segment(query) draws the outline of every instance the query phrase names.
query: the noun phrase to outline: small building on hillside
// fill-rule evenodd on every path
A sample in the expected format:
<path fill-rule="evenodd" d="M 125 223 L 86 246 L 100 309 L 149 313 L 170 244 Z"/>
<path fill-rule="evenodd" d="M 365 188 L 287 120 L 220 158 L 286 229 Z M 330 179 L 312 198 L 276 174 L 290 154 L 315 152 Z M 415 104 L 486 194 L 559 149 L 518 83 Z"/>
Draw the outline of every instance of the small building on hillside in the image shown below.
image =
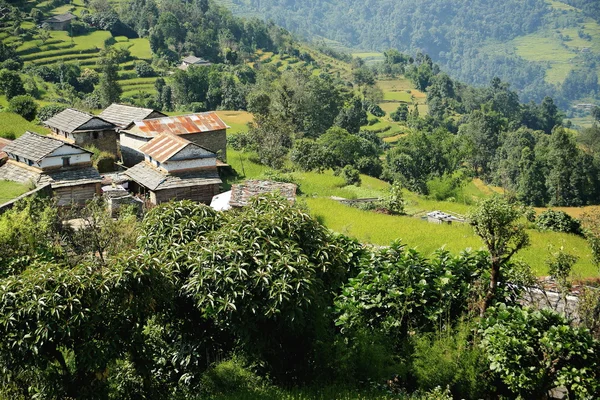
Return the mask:
<path fill-rule="evenodd" d="M 157 136 L 168 133 L 180 136 L 194 143 L 215 153 L 220 160 L 226 161 L 226 148 L 227 144 L 226 131 L 228 127 L 214 111 L 196 114 L 141 120 L 134 122 L 119 132 L 120 148 L 125 166 L 131 166 L 140 162 L 145 157 L 140 148 Z"/>
<path fill-rule="evenodd" d="M 49 30 L 69 30 L 72 21 L 78 18 L 69 12 L 63 14 L 53 16 L 43 21 L 43 24 L 47 25 Z"/>
<path fill-rule="evenodd" d="M 190 66 L 210 66 L 213 64 L 208 61 L 191 55 L 182 59 L 182 63 L 181 64 L 178 68 L 182 70 L 186 70 Z"/>
<path fill-rule="evenodd" d="M 106 121 L 115 124 L 120 129 L 125 128 L 135 121 L 139 121 L 149 119 L 153 119 L 167 117 L 167 115 L 157 110 L 113 103 L 99 114 L 99 117 Z"/>
<path fill-rule="evenodd" d="M 100 150 L 105 151 L 117 157 L 118 155 L 117 137 L 116 125 L 97 116 L 69 108 L 55 115 L 48 120 L 42 123 L 50 128 L 55 138 L 83 147 L 90 146 L 94 146 Z"/>
<path fill-rule="evenodd" d="M 51 185 L 53 195 L 57 201 L 58 206 L 81 205 L 101 192 L 101 177 L 97 170 L 92 167 L 91 157 L 92 153 L 78 146 L 50 137 L 31 132 L 27 132 L 3 148 L 8 157 L 6 164 L 0 167 L 0 180 L 8 180 L 26 184 L 31 184 L 37 187 L 49 184 Z"/>
<path fill-rule="evenodd" d="M 144 154 L 144 160 L 123 173 L 131 179 L 130 190 L 145 195 L 152 204 L 158 204 L 172 200 L 181 200 L 186 199 L 209 204 L 214 195 L 218 194 L 222 183 L 217 170 L 217 158 L 215 153 L 180 136 L 169 133 L 162 133 L 138 149 Z"/>
<path fill-rule="evenodd" d="M 231 190 L 213 197 L 210 206 L 217 211 L 222 211 L 227 210 L 233 207 L 242 207 L 248 205 L 251 198 L 262 194 L 271 193 L 277 193 L 287 199 L 291 204 L 295 204 L 297 186 L 294 184 L 277 182 L 262 180 L 248 180 L 240 184 L 236 184 L 232 185 Z"/>

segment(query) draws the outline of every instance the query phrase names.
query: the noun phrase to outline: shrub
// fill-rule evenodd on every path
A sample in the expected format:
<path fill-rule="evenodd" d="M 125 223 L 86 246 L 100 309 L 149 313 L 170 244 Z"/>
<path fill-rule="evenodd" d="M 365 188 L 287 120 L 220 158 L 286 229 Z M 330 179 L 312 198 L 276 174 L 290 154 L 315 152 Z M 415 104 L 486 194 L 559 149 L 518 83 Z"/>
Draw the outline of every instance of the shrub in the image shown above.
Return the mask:
<path fill-rule="evenodd" d="M 141 60 L 135 63 L 135 71 L 138 77 L 152 77 L 156 75 L 155 71 L 154 70 L 150 64 L 145 61 Z"/>
<path fill-rule="evenodd" d="M 580 221 L 570 216 L 564 212 L 550 209 L 540 214 L 536 219 L 536 227 L 540 230 L 544 231 L 546 230 L 558 232 L 571 233 L 578 235 L 582 233 Z"/>
<path fill-rule="evenodd" d="M 56 104 L 48 104 L 50 105 L 42 106 L 39 110 L 37 116 L 40 121 L 45 121 L 51 118 L 55 115 L 61 112 L 66 109 L 66 105 Z"/>
<path fill-rule="evenodd" d="M 558 386 L 565 386 L 569 393 L 569 398 L 597 398 L 600 393 L 600 361 L 599 356 L 600 344 L 594 340 L 587 329 L 572 327 L 562 315 L 550 310 L 535 310 L 524 307 L 508 307 L 502 304 L 498 308 L 490 308 L 481 325 L 482 340 L 481 348 L 485 351 L 491 370 L 515 396 L 522 398 L 542 398 L 551 389 Z"/>
<path fill-rule="evenodd" d="M 93 152 L 92 161 L 93 166 L 101 173 L 114 171 L 116 159 L 115 159 L 114 155 L 104 151 L 100 151 L 99 149 L 94 146 L 90 146 L 86 149 Z"/>
<path fill-rule="evenodd" d="M 15 113 L 20 115 L 28 121 L 32 121 L 36 116 L 38 107 L 36 103 L 33 98 L 29 95 L 20 95 L 14 97 L 10 99 L 9 104 L 8 110 Z"/>
<path fill-rule="evenodd" d="M 346 185 L 351 185 L 360 186 L 361 184 L 361 180 L 359 171 L 354 167 L 350 165 L 346 165 L 343 169 L 342 167 L 341 174 L 342 178 L 344 178 Z"/>
<path fill-rule="evenodd" d="M 268 386 L 264 380 L 250 369 L 245 361 L 239 357 L 233 356 L 232 358 L 215 364 L 204 373 L 201 378 L 201 386 L 205 395 L 213 395 L 234 394 L 241 395 L 245 393 L 252 393 L 257 394 L 267 390 Z"/>
<path fill-rule="evenodd" d="M 485 377 L 488 366 L 482 350 L 473 343 L 471 330 L 469 324 L 463 323 L 454 330 L 449 330 L 433 334 L 418 335 L 414 337 L 413 370 L 420 389 L 425 390 L 431 390 L 437 387 L 449 387 L 455 398 L 486 398 L 490 383 L 486 381 Z"/>

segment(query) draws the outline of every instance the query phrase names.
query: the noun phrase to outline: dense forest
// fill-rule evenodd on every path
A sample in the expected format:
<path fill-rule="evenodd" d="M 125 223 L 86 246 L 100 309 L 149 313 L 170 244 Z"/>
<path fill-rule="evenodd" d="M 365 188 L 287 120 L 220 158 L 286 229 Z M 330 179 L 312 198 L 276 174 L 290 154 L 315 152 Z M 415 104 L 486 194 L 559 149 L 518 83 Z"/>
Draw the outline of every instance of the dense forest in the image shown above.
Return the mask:
<path fill-rule="evenodd" d="M 512 52 L 493 51 L 493 47 L 519 37 L 533 33 L 544 27 L 558 28 L 579 27 L 583 21 L 577 15 L 557 13 L 544 0 L 510 1 L 498 2 L 483 0 L 469 2 L 434 0 L 417 2 L 406 0 L 398 1 L 373 0 L 366 3 L 359 1 L 344 2 L 332 0 L 324 0 L 312 2 L 264 0 L 234 1 L 238 9 L 263 15 L 294 32 L 316 40 L 326 38 L 354 48 L 384 51 L 391 48 L 414 54 L 419 51 L 429 54 L 443 69 L 459 80 L 478 85 L 487 84 L 493 77 L 499 77 L 517 89 L 526 101 L 532 100 L 539 102 L 547 95 L 552 95 L 563 108 L 575 97 L 562 96 L 561 88 L 547 82 L 545 78 L 548 66 L 543 63 L 533 63 Z M 585 14 L 597 18 L 598 3 L 592 0 L 570 2 L 584 9 Z M 598 60 L 583 60 L 581 70 L 593 69 L 597 80 L 595 65 Z M 592 96 L 596 95 L 597 87 L 592 87 Z M 577 98 L 586 97 L 583 92 Z"/>

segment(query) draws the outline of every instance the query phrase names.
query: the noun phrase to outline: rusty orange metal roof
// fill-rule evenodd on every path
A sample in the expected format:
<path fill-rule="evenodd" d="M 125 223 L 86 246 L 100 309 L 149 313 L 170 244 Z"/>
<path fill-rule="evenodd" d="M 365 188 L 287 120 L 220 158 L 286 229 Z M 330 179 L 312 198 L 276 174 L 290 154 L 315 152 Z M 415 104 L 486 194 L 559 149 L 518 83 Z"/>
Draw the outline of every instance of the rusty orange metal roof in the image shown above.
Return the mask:
<path fill-rule="evenodd" d="M 169 133 L 177 135 L 183 135 L 215 131 L 229 128 L 215 112 L 205 112 L 196 114 L 141 120 L 143 121 L 134 121 L 132 126 L 125 131 L 134 135 L 146 137 L 155 137 L 163 133 Z"/>

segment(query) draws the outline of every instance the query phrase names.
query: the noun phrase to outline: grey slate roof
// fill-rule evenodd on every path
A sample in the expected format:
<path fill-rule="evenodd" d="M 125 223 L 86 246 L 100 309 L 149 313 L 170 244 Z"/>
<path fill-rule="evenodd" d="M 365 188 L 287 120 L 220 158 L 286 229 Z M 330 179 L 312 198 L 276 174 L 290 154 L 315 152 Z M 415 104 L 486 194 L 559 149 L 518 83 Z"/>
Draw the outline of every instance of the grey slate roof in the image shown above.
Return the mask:
<path fill-rule="evenodd" d="M 70 13 L 63 13 L 65 14 L 55 15 L 45 20 L 44 22 L 49 23 L 57 23 L 69 21 L 77 18 L 76 16 Z"/>
<path fill-rule="evenodd" d="M 53 189 L 54 188 L 83 185 L 85 184 L 100 183 L 102 180 L 101 176 L 97 170 L 91 166 L 89 167 L 55 171 L 53 172 L 42 173 L 39 184 L 51 183 Z"/>
<path fill-rule="evenodd" d="M 99 117 L 118 126 L 123 127 L 130 125 L 133 121 L 137 121 L 147 119 L 151 114 L 156 113 L 166 117 L 166 115 L 156 110 L 125 105 L 113 103 L 98 115 Z"/>
<path fill-rule="evenodd" d="M 234 184 L 231 188 L 231 195 L 229 203 L 230 206 L 242 207 L 248 204 L 252 197 L 267 193 L 278 193 L 285 198 L 292 204 L 295 202 L 297 186 L 295 184 L 261 180 L 247 180 L 240 184 Z"/>
<path fill-rule="evenodd" d="M 43 123 L 46 125 L 64 132 L 71 133 L 77 130 L 95 130 L 108 129 L 115 126 L 113 123 L 106 121 L 100 117 L 89 114 L 73 109 L 69 108 L 55 115 Z"/>
<path fill-rule="evenodd" d="M 78 146 L 61 141 L 50 137 L 27 131 L 21 136 L 4 147 L 4 152 L 13 154 L 37 162 L 53 152 L 62 146 L 68 146 L 82 150 L 89 153 L 90 152 Z"/>
<path fill-rule="evenodd" d="M 123 173 L 127 175 L 134 181 L 150 190 L 155 191 L 181 187 L 200 186 L 216 184 L 221 184 L 222 182 L 216 170 L 199 170 L 168 174 L 154 168 L 146 162 L 140 162 Z"/>
<path fill-rule="evenodd" d="M 37 185 L 41 174 L 25 167 L 20 165 L 16 162 L 8 161 L 7 163 L 0 167 L 0 180 L 4 180 L 11 181 L 23 184 L 28 184 L 32 182 Z"/>

